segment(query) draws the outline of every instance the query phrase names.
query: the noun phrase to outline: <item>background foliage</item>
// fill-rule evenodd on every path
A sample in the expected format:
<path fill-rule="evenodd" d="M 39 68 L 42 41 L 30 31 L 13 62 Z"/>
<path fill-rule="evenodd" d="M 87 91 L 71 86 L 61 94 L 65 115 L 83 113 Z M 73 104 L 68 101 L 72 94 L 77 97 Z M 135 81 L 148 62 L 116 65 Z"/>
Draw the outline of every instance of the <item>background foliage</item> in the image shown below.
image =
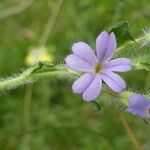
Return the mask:
<path fill-rule="evenodd" d="M 130 115 L 125 112 L 116 98 L 111 98 L 106 94 L 97 98 L 102 107 L 101 111 L 96 111 L 92 104 L 84 103 L 80 95 L 73 94 L 71 88 L 72 81 L 67 81 L 63 79 L 56 81 L 48 80 L 42 80 L 32 85 L 28 85 L 11 91 L 0 92 L 0 149 L 5 150 L 29 150 L 27 149 L 35 150 L 39 149 L 46 150 L 52 149 L 56 150 L 85 149 L 90 150 L 94 149 L 107 150 L 125 150 L 140 149 L 149 150 L 150 144 L 150 126 L 144 123 L 142 119 Z M 61 5 L 59 0 L 28 0 L 24 1 L 18 0 L 2 0 L 0 4 L 0 74 L 1 78 L 18 73 L 20 69 L 27 67 L 26 62 L 26 58 L 30 53 L 32 48 L 37 49 L 41 46 L 45 46 L 50 56 L 58 63 L 63 63 L 63 58 L 71 52 L 71 47 L 74 42 L 80 41 L 84 41 L 95 47 L 95 40 L 98 34 L 104 30 L 108 30 L 117 23 L 123 20 L 128 20 L 131 26 L 131 32 L 134 38 L 136 38 L 143 34 L 142 29 L 149 26 L 150 22 L 150 9 L 149 0 L 126 0 L 122 1 L 116 0 L 62 0 Z M 127 82 L 129 88 L 139 92 L 144 92 L 149 91 L 150 85 L 149 81 L 150 75 L 147 71 L 141 70 L 140 72 L 134 71 L 121 74 Z M 129 57 L 137 56 L 137 51 L 142 54 L 149 54 L 149 46 L 143 48 L 133 47 L 125 49 L 117 55 Z M 48 31 L 51 26 L 50 33 L 45 42 L 41 42 L 43 37 L 44 30 Z M 12 14 L 12 6 L 17 13 Z M 49 19 L 48 30 L 46 25 Z M 22 8 L 18 11 L 17 7 Z"/>

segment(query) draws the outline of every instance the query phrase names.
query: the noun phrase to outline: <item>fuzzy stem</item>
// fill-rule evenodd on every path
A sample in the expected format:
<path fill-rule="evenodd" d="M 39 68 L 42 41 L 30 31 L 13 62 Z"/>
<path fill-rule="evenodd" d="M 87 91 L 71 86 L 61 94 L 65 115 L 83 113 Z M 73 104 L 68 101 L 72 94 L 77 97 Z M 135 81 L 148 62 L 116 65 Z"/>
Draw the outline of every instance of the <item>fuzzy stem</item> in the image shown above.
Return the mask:
<path fill-rule="evenodd" d="M 77 78 L 80 74 L 77 73 L 71 70 L 64 66 L 47 67 L 39 66 L 42 64 L 37 64 L 31 67 L 25 71 L 21 74 L 16 77 L 12 77 L 5 79 L 0 82 L 0 90 L 3 90 L 15 88 L 18 86 L 25 85 L 23 84 L 31 83 L 38 80 L 45 78 L 70 78 L 70 75 L 73 78 Z"/>
<path fill-rule="evenodd" d="M 59 71 L 52 71 L 54 72 L 49 72 L 39 73 L 32 75 L 28 75 L 22 74 L 17 77 L 8 79 L 1 82 L 0 83 L 0 90 L 2 90 L 14 88 L 18 86 L 23 85 L 29 82 L 33 82 L 37 80 L 42 78 L 51 77 L 58 76 L 60 72 L 61 74 L 65 72 L 61 71 L 63 72 Z"/>
<path fill-rule="evenodd" d="M 149 58 L 149 56 L 144 57 L 142 58 L 143 57 L 134 58 L 133 56 L 132 61 L 132 69 L 137 70 L 142 70 L 143 69 L 149 71 L 150 70 L 149 65 L 148 66 L 145 62 L 144 64 L 142 59 L 150 59 Z M 137 45 L 137 44 L 142 46 L 142 44 L 146 37 L 146 33 L 145 35 L 141 37 L 136 39 L 133 41 L 129 41 L 125 43 L 121 46 L 117 48 L 117 52 L 119 52 L 124 49 L 130 46 L 132 46 Z M 148 61 L 150 60 L 146 60 Z"/>
<path fill-rule="evenodd" d="M 125 48 L 129 47 L 130 46 L 134 46 L 132 45 L 138 44 L 143 40 L 145 36 L 135 39 L 135 41 L 129 41 L 127 42 L 123 45 L 117 48 L 117 51 L 120 51 L 124 49 Z"/>
<path fill-rule="evenodd" d="M 0 82 L 0 90 L 5 90 L 15 88 L 19 86 L 24 85 L 28 83 L 31 83 L 37 81 L 41 79 L 49 78 L 64 79 L 71 80 L 69 79 L 75 80 L 82 75 L 78 73 L 69 69 L 64 65 L 56 66 L 51 64 L 47 62 L 40 62 L 32 66 L 21 74 L 16 77 L 12 78 L 9 78 L 4 80 Z M 124 106 L 128 106 L 128 100 L 130 96 L 134 94 L 134 93 L 127 91 L 121 92 L 123 93 L 118 94 L 107 92 L 110 95 L 118 98 Z M 147 97 L 148 97 L 148 95 L 144 95 Z M 98 106 L 97 104 L 96 106 Z M 100 107 L 99 108 L 100 110 Z"/>

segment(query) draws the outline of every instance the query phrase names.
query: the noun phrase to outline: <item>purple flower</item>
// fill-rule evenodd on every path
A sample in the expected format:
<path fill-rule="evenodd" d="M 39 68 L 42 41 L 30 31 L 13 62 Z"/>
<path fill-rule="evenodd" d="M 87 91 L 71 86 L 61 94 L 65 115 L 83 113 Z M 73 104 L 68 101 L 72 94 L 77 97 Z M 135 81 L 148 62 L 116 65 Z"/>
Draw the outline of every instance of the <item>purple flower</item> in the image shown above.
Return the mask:
<path fill-rule="evenodd" d="M 65 58 L 65 63 L 66 61 L 67 66 L 73 70 L 80 72 L 85 72 L 85 74 L 75 81 L 72 87 L 74 93 L 83 93 L 83 98 L 85 101 L 89 101 L 94 100 L 97 98 L 101 91 L 102 85 L 102 80 L 115 92 L 120 92 L 125 89 L 126 85 L 124 81 L 121 77 L 114 73 L 112 72 L 125 72 L 130 70 L 131 68 L 131 62 L 129 59 L 125 58 L 119 58 L 112 60 L 111 59 L 114 54 L 115 54 L 116 50 L 116 38 L 113 32 L 110 34 L 104 31 L 97 37 L 96 44 L 96 56 L 95 54 L 91 47 L 87 44 L 83 42 L 79 42 L 74 44 L 72 48 L 72 52 L 74 53 L 70 55 Z"/>
<path fill-rule="evenodd" d="M 129 105 L 127 109 L 125 110 L 133 114 L 134 115 L 144 118 L 150 118 L 150 100 L 149 100 L 142 95 L 140 94 L 135 94 L 129 98 Z"/>

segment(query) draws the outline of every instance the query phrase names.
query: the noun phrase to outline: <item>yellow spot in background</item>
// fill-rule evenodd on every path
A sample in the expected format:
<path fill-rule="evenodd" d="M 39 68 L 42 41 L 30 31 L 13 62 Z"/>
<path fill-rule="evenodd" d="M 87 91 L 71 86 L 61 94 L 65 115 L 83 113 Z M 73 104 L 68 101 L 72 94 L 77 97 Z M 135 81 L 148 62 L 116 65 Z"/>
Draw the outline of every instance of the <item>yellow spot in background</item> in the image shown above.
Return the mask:
<path fill-rule="evenodd" d="M 28 66 L 29 65 L 36 63 L 40 61 L 51 61 L 51 63 L 54 59 L 53 55 L 49 54 L 47 49 L 45 48 L 47 47 L 38 47 L 36 48 L 31 48 L 26 58 L 25 57 L 25 62 Z"/>

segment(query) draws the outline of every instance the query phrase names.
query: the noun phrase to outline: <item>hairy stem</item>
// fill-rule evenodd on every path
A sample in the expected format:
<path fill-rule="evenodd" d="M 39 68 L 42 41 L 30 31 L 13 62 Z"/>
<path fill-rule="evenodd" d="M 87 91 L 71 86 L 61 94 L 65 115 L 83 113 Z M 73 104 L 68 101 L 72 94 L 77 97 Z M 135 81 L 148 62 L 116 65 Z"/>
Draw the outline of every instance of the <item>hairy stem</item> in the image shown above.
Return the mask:
<path fill-rule="evenodd" d="M 133 41 L 129 41 L 127 42 L 123 45 L 117 48 L 117 52 L 118 51 L 124 50 L 123 49 L 128 47 L 131 46 L 138 44 L 140 44 L 140 43 L 144 38 L 144 36 L 136 39 L 135 38 L 135 42 Z"/>
<path fill-rule="evenodd" d="M 64 65 L 58 66 L 49 66 L 46 64 L 41 64 L 41 62 L 40 62 L 35 65 L 32 66 L 21 74 L 15 77 L 10 77 L 6 79 L 3 79 L 0 83 L 0 90 L 3 90 L 15 88 L 22 85 L 29 83 L 31 83 L 44 78 L 69 78 L 71 77 L 73 79 L 77 78 L 80 74 L 77 73 L 69 69 L 65 66 Z"/>

